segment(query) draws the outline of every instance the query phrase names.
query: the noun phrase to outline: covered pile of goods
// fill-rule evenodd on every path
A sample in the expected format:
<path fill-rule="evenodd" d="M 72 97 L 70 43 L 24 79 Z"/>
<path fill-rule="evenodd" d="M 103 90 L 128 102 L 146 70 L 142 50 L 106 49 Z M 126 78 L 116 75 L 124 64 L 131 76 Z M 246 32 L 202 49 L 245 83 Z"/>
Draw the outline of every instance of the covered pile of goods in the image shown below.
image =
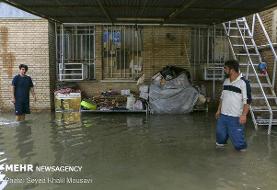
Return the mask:
<path fill-rule="evenodd" d="M 199 90 L 192 85 L 191 80 L 190 73 L 185 69 L 173 66 L 167 66 L 152 77 L 152 80 L 148 91 L 146 86 L 140 86 L 140 96 L 143 97 L 149 101 L 150 112 L 154 114 L 179 114 L 191 112 L 193 111 L 195 106 L 198 105 L 205 104 L 207 101 L 206 97 L 201 94 Z"/>

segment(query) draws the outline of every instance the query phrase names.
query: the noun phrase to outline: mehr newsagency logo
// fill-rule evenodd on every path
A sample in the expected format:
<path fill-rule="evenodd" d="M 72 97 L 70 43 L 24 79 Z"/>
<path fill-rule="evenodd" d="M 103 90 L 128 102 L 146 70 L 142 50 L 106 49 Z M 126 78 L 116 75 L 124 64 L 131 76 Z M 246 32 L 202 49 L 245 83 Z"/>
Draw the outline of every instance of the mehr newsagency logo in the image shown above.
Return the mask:
<path fill-rule="evenodd" d="M 21 173 L 30 172 L 57 172 L 68 173 L 81 172 L 82 170 L 82 166 L 74 165 L 76 166 L 64 165 L 59 166 L 49 165 L 44 165 L 22 164 L 1 164 L 0 167 L 0 173 L 11 172 Z M 21 184 L 25 183 L 30 184 L 37 184 L 56 183 L 63 184 L 68 183 L 77 184 L 92 183 L 95 181 L 91 178 L 75 178 L 67 176 L 68 177 L 62 177 L 58 178 L 50 177 L 34 178 L 30 177 L 22 178 L 13 178 L 7 177 L 2 181 L 6 181 L 9 184 Z"/>
<path fill-rule="evenodd" d="M 0 167 L 0 171 L 7 172 L 45 172 L 81 172 L 82 168 L 82 166 L 71 166 L 67 165 L 57 166 L 51 166 L 47 165 L 35 166 L 32 164 L 1 164 Z"/>

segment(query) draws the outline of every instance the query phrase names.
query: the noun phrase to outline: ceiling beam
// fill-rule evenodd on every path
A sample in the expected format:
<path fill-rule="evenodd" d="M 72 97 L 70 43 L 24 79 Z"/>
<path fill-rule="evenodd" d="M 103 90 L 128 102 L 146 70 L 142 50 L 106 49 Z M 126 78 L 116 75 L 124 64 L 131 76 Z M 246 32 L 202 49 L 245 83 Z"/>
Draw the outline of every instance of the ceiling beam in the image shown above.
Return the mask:
<path fill-rule="evenodd" d="M 55 18 L 61 18 L 59 19 L 66 18 L 90 18 L 90 20 L 103 20 L 103 17 L 91 17 L 91 15 L 74 16 L 71 15 L 67 16 L 55 16 Z M 203 18 L 195 16 L 196 17 L 180 17 L 172 19 L 172 21 L 181 20 L 194 19 L 201 20 L 201 19 L 205 20 L 209 19 L 210 21 L 211 19 L 215 20 L 213 19 L 220 20 L 215 17 L 207 17 Z M 158 19 L 156 20 L 161 20 L 161 18 L 153 17 L 153 20 Z M 141 18 L 142 21 L 144 18 Z M 146 20 L 148 20 L 148 19 L 144 19 Z M 151 20 L 150 18 L 149 20 Z M 122 21 L 121 19 L 120 21 Z M 114 21 L 115 23 L 115 20 Z"/>
<path fill-rule="evenodd" d="M 277 2 L 273 4 L 265 7 L 264 10 L 270 9 L 277 6 Z"/>
<path fill-rule="evenodd" d="M 66 4 L 61 6 L 59 5 L 55 5 L 51 4 L 47 5 L 35 5 L 31 4 L 33 5 L 24 5 L 32 8 L 57 8 L 61 7 L 70 8 L 99 8 L 99 6 L 98 5 L 80 4 L 72 5 L 74 4 Z M 111 6 L 105 6 L 105 8 L 141 8 L 141 6 L 131 5 L 115 5 Z M 169 5 L 167 6 L 156 6 L 148 5 L 150 6 L 146 6 L 146 8 L 150 8 L 165 9 L 171 9 L 175 8 L 176 9 L 178 7 Z"/>
<path fill-rule="evenodd" d="M 143 5 L 142 8 L 137 8 L 137 18 L 138 16 L 142 17 L 144 12 L 147 7 L 146 4 L 147 6 L 148 0 L 145 0 Z"/>
<path fill-rule="evenodd" d="M 189 2 L 185 1 L 182 5 L 173 12 L 166 18 L 164 19 L 164 23 L 165 23 L 181 14 L 181 13 L 192 5 L 196 0 L 190 0 Z"/>
<path fill-rule="evenodd" d="M 68 9 L 65 9 L 66 13 L 69 15 L 73 16 L 75 14 L 71 12 L 73 11 L 69 11 Z M 61 7 L 62 3 L 59 1 L 61 0 L 55 0 L 56 4 L 60 5 Z"/>
<path fill-rule="evenodd" d="M 79 5 L 24 5 L 27 7 L 32 9 L 32 8 L 36 9 L 37 8 L 68 8 L 72 9 L 77 8 L 75 9 L 82 8 L 99 8 L 99 6 L 93 5 L 81 4 Z M 193 6 L 185 8 L 188 10 L 192 10 L 209 11 L 213 10 L 220 11 L 259 11 L 258 9 L 240 8 L 242 7 L 234 8 L 220 8 L 216 7 L 212 8 L 208 7 L 198 7 Z M 116 5 L 114 6 L 105 6 L 105 9 L 129 9 L 127 8 L 135 9 L 139 9 L 142 7 L 138 6 L 134 6 L 130 5 L 131 6 L 125 5 Z M 155 6 L 150 5 L 143 7 L 146 9 L 175 9 L 175 10 L 179 7 L 168 5 L 170 6 Z M 277 2 L 276 5 L 277 7 Z"/>
<path fill-rule="evenodd" d="M 102 10 L 105 15 L 109 21 L 109 22 L 113 23 L 113 20 L 103 5 L 101 1 L 102 0 L 97 0 L 97 2 L 99 6 Z"/>

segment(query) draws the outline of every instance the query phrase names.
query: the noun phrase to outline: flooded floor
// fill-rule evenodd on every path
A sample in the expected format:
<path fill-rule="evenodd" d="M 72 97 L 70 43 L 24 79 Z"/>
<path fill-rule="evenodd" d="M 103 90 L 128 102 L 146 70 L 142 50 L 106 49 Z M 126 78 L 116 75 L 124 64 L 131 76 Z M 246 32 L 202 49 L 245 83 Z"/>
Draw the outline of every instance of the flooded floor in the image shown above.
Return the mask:
<path fill-rule="evenodd" d="M 234 150 L 231 144 L 223 149 L 215 149 L 215 120 L 212 114 L 202 112 L 187 115 L 167 116 L 152 116 L 147 118 L 142 114 L 131 115 L 127 114 L 82 114 L 81 121 L 74 124 L 69 123 L 64 125 L 55 122 L 55 114 L 32 114 L 25 123 L 20 124 L 3 122 L 0 128 L 0 152 L 5 152 L 0 157 L 8 164 L 20 164 L 25 163 L 37 166 L 82 166 L 81 172 L 5 172 L 10 179 L 27 179 L 51 178 L 60 179 L 65 178 L 92 179 L 89 184 L 53 183 L 18 183 L 8 184 L 5 189 L 12 190 L 28 189 L 43 190 L 67 189 L 120 190 L 182 190 L 186 189 L 193 190 L 252 190 L 263 189 L 272 190 L 277 189 L 277 133 L 267 137 L 266 129 L 261 128 L 258 132 L 254 130 L 251 121 L 246 128 L 248 147 L 247 152 L 241 153 Z M 1 114 L 1 120 L 13 120 L 14 116 L 10 114 Z M 57 116 L 58 121 L 62 116 Z M 272 131 L 277 132 L 276 128 Z"/>

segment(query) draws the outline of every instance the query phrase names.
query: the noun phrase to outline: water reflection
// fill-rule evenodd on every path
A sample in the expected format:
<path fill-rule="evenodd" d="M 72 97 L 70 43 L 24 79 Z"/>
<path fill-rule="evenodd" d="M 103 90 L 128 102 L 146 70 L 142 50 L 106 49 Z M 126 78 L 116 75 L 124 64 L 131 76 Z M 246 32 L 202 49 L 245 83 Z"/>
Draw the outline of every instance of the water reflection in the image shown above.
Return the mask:
<path fill-rule="evenodd" d="M 276 189 L 277 185 L 275 178 L 277 174 L 277 151 L 276 147 L 277 139 L 274 135 L 267 137 L 265 128 L 255 132 L 250 122 L 246 131 L 249 148 L 246 153 L 239 153 L 234 150 L 231 144 L 225 148 L 219 150 L 215 148 L 215 123 L 213 115 L 204 113 L 175 116 L 152 116 L 148 118 L 144 115 L 136 114 L 132 115 L 126 114 L 88 114 L 63 116 L 47 114 L 33 114 L 31 119 L 26 123 L 13 127 L 7 127 L 1 126 L 0 135 L 0 151 L 5 150 L 5 155 L 11 163 L 31 163 L 37 165 L 81 165 L 84 169 L 79 173 L 8 173 L 8 177 L 54 177 L 75 176 L 80 178 L 89 177 L 94 178 L 94 183 L 74 186 L 67 184 L 51 184 L 43 185 L 39 184 L 9 185 L 7 189 L 97 189 L 162 189 L 170 189 L 174 190 L 185 189 L 248 189 Z"/>
<path fill-rule="evenodd" d="M 55 115 L 55 120 L 57 124 L 57 125 L 64 126 L 79 123 L 81 122 L 81 113 L 79 112 L 56 112 Z"/>
<path fill-rule="evenodd" d="M 34 146 L 34 141 L 32 137 L 32 129 L 31 124 L 27 122 L 24 122 L 19 125 L 19 126 L 15 128 L 15 136 L 14 136 L 16 144 L 15 143 L 16 148 L 18 151 L 18 156 L 20 157 L 21 163 L 31 163 L 31 158 L 36 154 L 33 152 Z"/>

